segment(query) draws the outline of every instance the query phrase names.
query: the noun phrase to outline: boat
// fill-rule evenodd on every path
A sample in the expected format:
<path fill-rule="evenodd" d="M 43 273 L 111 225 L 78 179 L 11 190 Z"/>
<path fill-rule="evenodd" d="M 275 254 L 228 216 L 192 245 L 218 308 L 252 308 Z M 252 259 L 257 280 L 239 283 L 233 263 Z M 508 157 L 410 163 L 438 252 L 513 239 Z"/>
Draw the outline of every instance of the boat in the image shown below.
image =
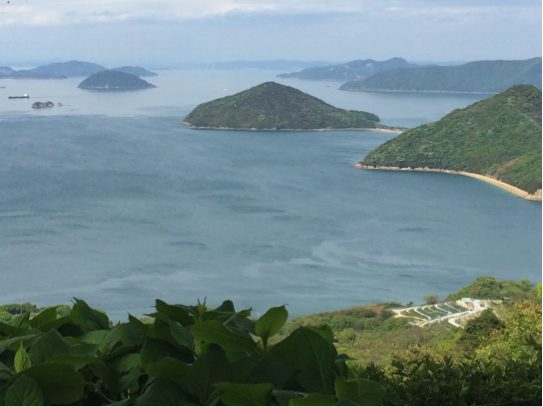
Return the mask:
<path fill-rule="evenodd" d="M 12 99 L 20 99 L 27 98 L 25 99 L 29 98 L 29 95 L 27 94 L 22 94 L 24 95 L 20 95 L 10 96 L 7 98 Z"/>

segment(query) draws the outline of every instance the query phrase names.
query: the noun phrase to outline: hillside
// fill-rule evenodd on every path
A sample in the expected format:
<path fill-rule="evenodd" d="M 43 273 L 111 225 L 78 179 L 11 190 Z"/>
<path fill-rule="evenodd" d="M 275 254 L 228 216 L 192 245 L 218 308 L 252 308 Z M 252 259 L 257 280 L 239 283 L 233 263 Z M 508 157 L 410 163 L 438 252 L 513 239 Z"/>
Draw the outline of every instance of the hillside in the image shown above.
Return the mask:
<path fill-rule="evenodd" d="M 386 167 L 438 169 L 469 172 L 494 178 L 533 194 L 541 188 L 542 157 L 541 90 L 529 85 L 516 85 L 501 93 L 462 109 L 455 110 L 436 122 L 420 126 L 405 132 L 369 153 L 358 165 L 372 167 L 381 166 Z"/>
<path fill-rule="evenodd" d="M 117 71 L 108 70 L 96 73 L 81 82 L 78 87 L 82 89 L 111 91 L 124 90 L 132 90 L 154 88 L 155 86 L 145 81 L 134 75 Z"/>
<path fill-rule="evenodd" d="M 183 120 L 183 124 L 196 128 L 233 129 L 262 130 L 303 130 L 326 129 L 368 128 L 375 128 L 379 119 L 376 115 L 365 112 L 343 110 L 332 106 L 316 98 L 291 87 L 282 85 L 272 82 L 267 82 L 236 94 L 199 105 Z"/>
<path fill-rule="evenodd" d="M 154 72 L 152 72 L 144 68 L 137 66 L 122 66 L 124 67 L 120 67 L 111 69 L 111 70 L 116 71 L 118 71 L 131 74 L 140 77 L 153 76 L 157 76 L 158 74 Z"/>
<path fill-rule="evenodd" d="M 542 57 L 525 60 L 513 61 L 477 61 L 455 66 L 431 66 L 408 69 L 396 69 L 378 73 L 364 80 L 347 82 L 338 89 L 348 91 L 385 91 L 408 92 L 468 92 L 497 93 L 517 84 L 529 84 L 541 89 L 542 83 Z"/>
<path fill-rule="evenodd" d="M 401 58 L 393 58 L 385 61 L 376 61 L 372 59 L 360 60 L 351 61 L 345 64 L 316 67 L 305 69 L 299 72 L 279 74 L 278 77 L 283 78 L 295 78 L 307 80 L 325 80 L 344 81 L 357 80 L 368 77 L 382 71 L 398 68 L 410 68 L 418 66 L 412 64 Z"/>
<path fill-rule="evenodd" d="M 79 61 L 70 61 L 63 63 L 54 63 L 37 67 L 29 70 L 17 71 L 16 76 L 23 77 L 55 77 L 87 76 L 107 69 L 100 65 L 92 63 Z"/>

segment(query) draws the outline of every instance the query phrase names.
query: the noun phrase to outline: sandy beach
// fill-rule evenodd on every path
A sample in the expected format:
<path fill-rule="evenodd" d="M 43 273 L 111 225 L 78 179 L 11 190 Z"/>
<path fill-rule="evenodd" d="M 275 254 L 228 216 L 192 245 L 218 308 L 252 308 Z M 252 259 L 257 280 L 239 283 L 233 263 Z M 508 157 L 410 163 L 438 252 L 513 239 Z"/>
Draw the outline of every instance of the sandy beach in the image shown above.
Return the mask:
<path fill-rule="evenodd" d="M 354 166 L 359 169 L 376 170 L 403 171 L 432 172 L 454 174 L 466 176 L 480 180 L 491 184 L 501 188 L 524 199 L 536 201 L 542 201 L 542 189 L 537 190 L 535 194 L 531 194 L 528 192 L 511 185 L 487 176 L 463 171 L 446 170 L 440 169 L 420 168 L 404 168 L 396 167 L 376 166 L 378 167 L 368 166 L 359 163 Z"/>
<path fill-rule="evenodd" d="M 278 132 L 276 131 L 285 132 L 302 132 L 325 131 L 371 131 L 400 134 L 406 130 L 404 129 L 373 128 L 346 128 L 338 129 L 328 128 L 306 129 L 268 129 L 246 128 L 239 128 L 217 127 L 198 127 L 183 121 L 180 123 L 189 128 L 197 130 L 219 130 L 242 131 L 247 131 Z"/>

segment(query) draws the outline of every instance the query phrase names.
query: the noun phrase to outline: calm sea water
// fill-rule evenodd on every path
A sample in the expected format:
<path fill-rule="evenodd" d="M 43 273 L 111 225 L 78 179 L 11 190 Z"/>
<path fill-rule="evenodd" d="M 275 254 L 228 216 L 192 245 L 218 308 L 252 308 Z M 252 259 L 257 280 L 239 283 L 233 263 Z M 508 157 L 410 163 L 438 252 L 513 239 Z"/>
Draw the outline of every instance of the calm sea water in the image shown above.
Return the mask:
<path fill-rule="evenodd" d="M 0 102 L 0 303 L 29 301 L 42 305 L 69 302 L 72 297 L 82 298 L 95 307 L 106 309 L 111 317 L 124 320 L 128 311 L 136 315 L 151 312 L 154 299 L 191 304 L 205 297 L 211 305 L 232 298 L 238 307 L 253 307 L 257 314 L 272 306 L 287 304 L 291 315 L 337 309 L 377 301 L 422 302 L 422 296 L 433 292 L 441 296 L 456 290 L 480 276 L 491 275 L 500 278 L 541 280 L 541 203 L 528 202 L 479 180 L 446 174 L 357 171 L 353 164 L 393 135 L 374 132 L 281 132 L 195 131 L 178 124 L 196 104 L 237 92 L 274 78 L 275 71 L 167 71 L 147 80 L 159 87 L 139 92 L 99 93 L 76 89 L 81 78 L 56 81 L 2 80 Z M 339 92 L 336 83 L 280 80 L 338 107 L 376 112 L 385 124 L 411 127 L 437 119 L 454 109 L 464 107 L 486 96 L 478 95 L 418 95 Z M 29 106 L 35 101 L 50 100 L 64 107 L 34 111 Z M 30 100 L 7 100 L 8 94 L 30 93 Z"/>

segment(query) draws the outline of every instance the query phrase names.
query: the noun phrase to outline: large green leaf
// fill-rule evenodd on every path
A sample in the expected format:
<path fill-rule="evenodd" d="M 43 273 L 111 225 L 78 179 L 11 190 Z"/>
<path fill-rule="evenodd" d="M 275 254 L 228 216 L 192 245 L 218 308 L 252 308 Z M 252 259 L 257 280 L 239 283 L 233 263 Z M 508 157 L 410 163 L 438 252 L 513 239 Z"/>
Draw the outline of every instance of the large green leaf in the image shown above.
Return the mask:
<path fill-rule="evenodd" d="M 205 321 L 192 325 L 190 329 L 195 338 L 201 341 L 218 344 L 227 350 L 238 352 L 246 351 L 248 350 L 253 351 L 257 348 L 255 342 L 249 338 L 237 334 L 231 331 L 218 321 Z"/>
<path fill-rule="evenodd" d="M 119 372 L 126 372 L 141 368 L 142 363 L 141 360 L 141 355 L 137 353 L 128 353 L 128 354 L 115 358 L 107 362 L 108 367 Z"/>
<path fill-rule="evenodd" d="M 274 307 L 269 309 L 265 314 L 260 317 L 256 323 L 255 330 L 257 336 L 261 337 L 265 346 L 267 346 L 268 338 L 278 333 L 283 326 L 286 322 L 288 318 L 288 313 L 284 305 L 279 307 Z"/>
<path fill-rule="evenodd" d="M 5 396 L 5 406 L 40 406 L 44 405 L 44 398 L 40 387 L 36 380 L 26 376 L 22 376 L 9 387 Z"/>
<path fill-rule="evenodd" d="M 136 401 L 135 405 L 140 406 L 171 406 L 192 405 L 186 401 L 186 396 L 180 387 L 173 380 L 165 378 L 160 378 L 155 380 L 147 387 L 145 391 Z"/>
<path fill-rule="evenodd" d="M 201 403 L 205 403 L 212 391 L 211 387 L 214 383 L 231 381 L 231 366 L 223 349 L 216 345 L 210 345 L 191 366 L 187 376 L 189 389 L 194 395 L 199 396 Z"/>
<path fill-rule="evenodd" d="M 189 329 L 184 327 L 179 323 L 175 321 L 170 321 L 170 332 L 173 339 L 179 344 L 191 350 L 194 349 L 194 338 Z"/>
<path fill-rule="evenodd" d="M 336 405 L 336 397 L 329 395 L 324 395 L 316 393 L 311 394 L 304 398 L 299 398 L 291 399 L 289 403 L 290 406 L 332 406 Z"/>
<path fill-rule="evenodd" d="M 226 405 L 233 406 L 260 406 L 269 405 L 269 400 L 273 386 L 270 384 L 246 384 L 224 383 L 216 383 L 215 386 L 220 392 L 221 401 Z"/>
<path fill-rule="evenodd" d="M 29 323 L 30 311 L 24 312 L 26 313 L 21 314 L 16 317 L 12 318 L 7 324 L 16 327 L 26 328 L 29 327 Z"/>
<path fill-rule="evenodd" d="M 304 327 L 300 327 L 284 340 L 273 347 L 270 351 L 270 355 L 277 357 L 298 371 L 298 381 L 305 391 L 313 393 L 329 394 L 333 394 L 334 370 L 335 359 L 337 352 L 334 346 L 317 333 Z"/>
<path fill-rule="evenodd" d="M 54 329 L 52 329 L 41 337 L 31 348 L 29 352 L 29 356 L 34 364 L 40 364 L 56 356 L 63 354 L 67 354 L 72 346 Z"/>
<path fill-rule="evenodd" d="M 43 394 L 45 404 L 59 404 L 63 405 L 75 403 L 83 394 L 84 382 L 83 377 L 80 373 L 75 371 L 73 367 L 69 365 L 57 363 L 46 363 L 39 365 L 33 366 L 19 373 L 12 379 L 14 382 L 24 375 L 33 379 L 39 384 Z"/>
<path fill-rule="evenodd" d="M 190 366 L 174 358 L 168 357 L 161 359 L 157 362 L 146 366 L 146 370 L 147 374 L 151 377 L 182 377 L 186 376 L 190 368 Z"/>
<path fill-rule="evenodd" d="M 53 307 L 47 308 L 47 309 L 41 312 L 32 319 L 29 322 L 31 327 L 36 328 L 37 328 L 46 323 L 48 323 L 57 319 L 57 307 L 55 306 Z"/>
<path fill-rule="evenodd" d="M 370 380 L 358 379 L 351 381 L 347 381 L 339 376 L 335 381 L 334 385 L 337 397 L 340 399 L 348 399 L 362 406 L 383 405 L 386 394 L 386 390 L 378 383 Z"/>
<path fill-rule="evenodd" d="M 105 351 L 110 351 L 120 342 L 125 346 L 137 347 L 142 346 L 145 338 L 145 333 L 140 328 L 135 326 L 131 324 L 120 324 L 111 330 L 107 336 L 104 340 L 103 346 Z"/>
<path fill-rule="evenodd" d="M 70 365 L 74 367 L 77 371 L 86 366 L 97 362 L 99 359 L 95 357 L 78 356 L 74 356 L 67 354 L 64 354 L 53 357 L 46 363 L 60 363 Z"/>
<path fill-rule="evenodd" d="M 232 382 L 251 384 L 270 383 L 276 388 L 283 388 L 284 385 L 295 371 L 293 368 L 277 358 L 269 356 L 255 356 L 248 358 L 241 358 L 232 364 L 233 372 Z"/>
<path fill-rule="evenodd" d="M 18 373 L 23 371 L 31 367 L 31 360 L 26 351 L 24 347 L 22 342 L 21 341 L 19 349 L 15 355 L 14 360 L 14 367 L 16 372 Z"/>
<path fill-rule="evenodd" d="M 167 357 L 172 357 L 184 361 L 188 361 L 186 360 L 193 357 L 182 352 L 178 349 L 166 341 L 163 340 L 153 339 L 148 336 L 142 348 L 141 355 L 143 366 L 144 366 L 158 362 L 161 359 Z"/>
<path fill-rule="evenodd" d="M 21 334 L 23 332 L 27 330 L 27 328 L 23 327 L 17 327 L 7 324 L 3 322 L 0 322 L 0 336 L 9 336 Z"/>
<path fill-rule="evenodd" d="M 193 324 L 194 320 L 186 308 L 176 305 L 170 305 L 158 299 L 157 298 L 155 306 L 158 312 L 163 314 L 173 321 L 177 322 L 184 326 L 188 326 Z"/>
<path fill-rule="evenodd" d="M 109 330 L 109 319 L 106 314 L 95 310 L 91 308 L 82 300 L 74 298 L 75 303 L 70 313 L 70 316 L 75 324 L 81 327 L 86 330 Z"/>

